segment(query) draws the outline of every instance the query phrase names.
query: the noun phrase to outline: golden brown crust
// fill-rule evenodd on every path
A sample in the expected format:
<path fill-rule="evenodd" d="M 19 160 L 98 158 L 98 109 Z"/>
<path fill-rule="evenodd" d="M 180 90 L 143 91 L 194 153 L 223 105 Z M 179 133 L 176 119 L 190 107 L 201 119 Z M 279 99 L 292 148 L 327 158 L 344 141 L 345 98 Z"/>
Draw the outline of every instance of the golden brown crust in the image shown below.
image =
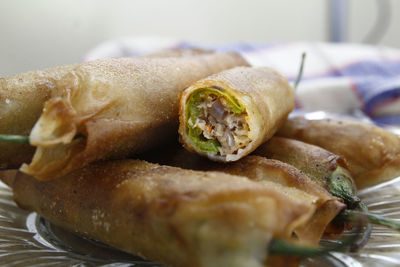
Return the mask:
<path fill-rule="evenodd" d="M 180 125 L 179 127 L 180 139 L 186 149 L 200 154 L 216 161 L 235 161 L 245 156 L 253 151 L 259 145 L 269 139 L 284 122 L 289 114 L 294 108 L 294 94 L 293 90 L 284 77 L 272 69 L 266 68 L 237 67 L 211 76 L 195 83 L 181 93 L 180 98 L 179 119 Z M 186 108 L 187 102 L 192 92 L 198 89 L 211 87 L 220 88 L 237 99 L 246 109 L 249 118 L 248 122 L 250 127 L 249 137 L 251 138 L 251 143 L 236 155 L 221 156 L 199 150 L 191 141 L 188 135 L 188 130 L 186 114 Z"/>
<path fill-rule="evenodd" d="M 173 57 L 151 57 L 108 59 L 94 61 L 82 64 L 66 74 L 63 78 L 57 81 L 56 87 L 52 92 L 52 97 L 46 103 L 43 113 L 35 125 L 30 135 L 30 143 L 38 147 L 30 165 L 24 165 L 21 170 L 42 180 L 53 179 L 96 160 L 107 158 L 120 158 L 128 154 L 134 154 L 171 139 L 177 130 L 178 118 L 178 93 L 192 82 L 224 69 L 240 65 L 247 65 L 244 59 L 235 53 L 208 53 L 191 56 Z M 86 136 L 85 140 L 74 140 L 77 133 Z"/>
<path fill-rule="evenodd" d="M 298 267 L 300 262 L 301 257 L 289 256 L 271 255 L 272 256 L 268 257 L 266 264 L 266 266 L 271 267 L 281 266 L 290 267 Z"/>
<path fill-rule="evenodd" d="M 298 169 L 290 165 L 280 161 L 257 156 L 248 156 L 234 163 L 222 165 L 216 169 L 230 174 L 244 176 L 256 182 L 270 181 L 281 184 L 283 186 L 291 188 L 295 188 L 307 193 L 316 197 L 315 201 L 317 209 L 315 213 L 307 223 L 295 229 L 295 233 L 301 241 L 316 245 L 321 238 L 326 228 L 330 223 L 346 206 L 343 201 L 333 196 L 325 189 L 313 181 Z M 336 234 L 340 234 L 344 229 L 337 229 Z"/>
<path fill-rule="evenodd" d="M 67 73 L 78 66 L 78 64 L 69 65 L 51 68 L 39 71 L 33 71 L 19 74 L 3 78 L 0 78 L 0 134 L 30 135 L 29 133 L 42 112 L 43 104 L 50 96 L 52 91 L 56 87 L 55 82 Z M 34 152 L 34 148 L 28 145 L 22 144 L 14 144 L 0 143 L 0 166 L 4 168 L 19 168 L 22 163 L 30 161 Z"/>
<path fill-rule="evenodd" d="M 171 145 L 163 149 L 157 149 L 142 156 L 146 159 L 155 162 L 179 167 L 188 169 L 220 171 L 229 174 L 243 176 L 260 183 L 267 181 L 277 183 L 288 188 L 295 188 L 315 197 L 315 203 L 317 207 L 317 211 L 306 225 L 295 229 L 295 232 L 301 241 L 316 245 L 318 243 L 326 228 L 339 212 L 343 210 L 346 206 L 343 201 L 333 196 L 323 187 L 313 181 L 301 171 L 290 165 L 280 161 L 257 156 L 247 156 L 238 161 L 230 163 L 221 163 L 213 162 L 196 154 L 193 154 L 175 145 Z M 343 232 L 343 228 L 337 227 L 335 234 L 339 235 Z"/>
<path fill-rule="evenodd" d="M 281 136 L 296 139 L 301 141 L 319 146 L 345 158 L 358 188 L 363 188 L 377 184 L 399 176 L 400 174 L 400 138 L 399 136 L 374 125 L 355 121 L 345 120 L 326 119 L 320 120 L 308 120 L 303 117 L 296 117 L 288 120 L 277 134 Z"/>
<path fill-rule="evenodd" d="M 335 154 L 320 147 L 292 139 L 275 136 L 265 143 L 258 147 L 256 151 L 252 154 L 269 158 L 276 159 L 294 166 L 305 173 L 315 182 L 327 189 L 327 182 L 326 180 L 333 171 L 339 166 L 348 169 L 347 161 L 342 157 Z"/>
<path fill-rule="evenodd" d="M 18 170 L 16 169 L 11 169 L 7 170 L 0 170 L 0 181 L 4 182 L 5 184 L 11 188 L 13 187 L 13 184 L 16 176 L 18 172 Z"/>
<path fill-rule="evenodd" d="M 194 153 L 189 152 L 176 144 L 171 144 L 161 148 L 157 148 L 140 155 L 140 158 L 152 162 L 165 165 L 173 166 L 186 169 L 208 171 L 220 171 L 235 175 L 244 176 L 254 181 L 271 181 L 289 187 L 294 187 L 307 193 L 317 197 L 323 202 L 332 199 L 338 199 L 330 194 L 326 189 L 310 179 L 310 178 L 298 169 L 288 164 L 278 160 L 270 159 L 256 155 L 250 155 L 236 162 L 226 163 L 213 162 Z"/>
<path fill-rule="evenodd" d="M 257 156 L 248 156 L 235 163 L 220 165 L 217 169 L 228 173 L 247 177 L 252 180 L 260 182 L 261 181 L 272 181 L 288 187 L 294 187 L 317 197 L 321 203 L 334 198 L 328 191 L 314 182 L 298 169 L 290 165 L 280 161 Z"/>
<path fill-rule="evenodd" d="M 293 228 L 305 223 L 315 210 L 314 198 L 303 193 L 298 193 L 273 183 L 257 183 L 242 177 L 216 172 L 201 172 L 157 165 L 134 160 L 106 162 L 91 165 L 59 179 L 45 182 L 41 182 L 22 174 L 17 177 L 14 183 L 14 199 L 21 207 L 37 211 L 52 222 L 68 230 L 103 242 L 115 247 L 149 259 L 173 266 L 246 266 L 261 266 L 266 257 L 269 240 L 273 237 L 290 239 Z M 302 196 L 297 198 L 292 194 Z"/>
<path fill-rule="evenodd" d="M 296 229 L 295 233 L 300 240 L 307 240 L 311 243 L 317 244 L 323 236 L 329 235 L 330 236 L 340 237 L 345 229 L 343 224 L 339 224 L 332 221 L 339 213 L 345 209 L 345 205 L 337 199 L 331 198 L 325 202 L 320 206 L 318 208 L 309 221 L 305 224 Z M 334 225 L 336 227 L 331 227 Z"/>

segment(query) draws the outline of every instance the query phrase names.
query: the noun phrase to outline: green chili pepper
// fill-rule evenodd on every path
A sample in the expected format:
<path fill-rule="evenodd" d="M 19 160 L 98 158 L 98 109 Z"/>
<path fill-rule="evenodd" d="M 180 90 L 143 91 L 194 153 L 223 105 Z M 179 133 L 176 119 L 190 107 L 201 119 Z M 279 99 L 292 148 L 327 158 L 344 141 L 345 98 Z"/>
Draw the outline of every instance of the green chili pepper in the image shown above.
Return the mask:
<path fill-rule="evenodd" d="M 327 184 L 328 190 L 332 195 L 337 197 L 343 199 L 346 204 L 348 208 L 353 209 L 359 206 L 360 202 L 361 202 L 360 198 L 356 196 L 356 192 L 354 182 L 348 170 L 338 165 L 335 170 L 331 172 L 327 180 Z"/>
<path fill-rule="evenodd" d="M 394 220 L 381 216 L 374 214 L 369 212 L 367 206 L 362 202 L 360 198 L 356 196 L 355 184 L 348 170 L 338 165 L 335 170 L 330 173 L 327 180 L 327 189 L 332 195 L 337 197 L 343 199 L 346 204 L 348 209 L 342 212 L 339 216 L 341 218 L 349 217 L 353 216 L 357 214 L 365 214 L 370 222 L 374 224 L 385 226 L 395 230 L 400 230 L 400 223 Z"/>

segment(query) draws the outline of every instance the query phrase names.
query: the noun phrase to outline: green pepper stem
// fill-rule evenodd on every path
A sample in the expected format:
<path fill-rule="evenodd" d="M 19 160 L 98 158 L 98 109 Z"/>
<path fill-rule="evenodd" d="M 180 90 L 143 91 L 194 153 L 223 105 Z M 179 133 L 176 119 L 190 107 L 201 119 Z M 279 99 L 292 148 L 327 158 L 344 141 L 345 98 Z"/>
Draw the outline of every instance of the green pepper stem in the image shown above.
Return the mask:
<path fill-rule="evenodd" d="M 337 247 L 333 248 L 317 247 L 309 247 L 305 246 L 297 245 L 281 240 L 280 240 L 275 239 L 271 241 L 269 248 L 269 253 L 272 254 L 280 255 L 293 256 L 298 256 L 305 257 L 322 255 L 334 250 L 338 248 Z M 340 247 L 342 246 L 341 244 Z"/>
<path fill-rule="evenodd" d="M 345 216 L 348 217 L 360 214 L 364 214 L 368 219 L 371 223 L 378 225 L 385 226 L 392 229 L 396 230 L 400 230 L 400 222 L 394 220 L 383 216 L 378 215 L 365 211 L 350 210 L 346 210 L 342 212 L 341 216 Z"/>
<path fill-rule="evenodd" d="M 357 241 L 353 243 L 353 244 L 350 250 L 352 252 L 356 251 L 363 247 L 368 241 L 371 235 L 372 229 L 372 225 L 370 220 L 366 214 L 369 213 L 368 210 L 367 206 L 361 201 L 359 203 L 358 201 L 356 208 L 362 211 L 357 211 L 353 209 L 349 210 L 345 210 L 341 212 L 336 216 L 335 221 L 350 221 L 354 220 L 359 216 L 364 215 L 367 221 L 368 222 L 364 225 L 364 229 L 363 233 Z"/>
<path fill-rule="evenodd" d="M 298 74 L 294 84 L 294 91 L 296 91 L 299 83 L 300 83 L 301 79 L 302 79 L 304 66 L 306 55 L 306 54 L 304 51 L 302 54 L 300 66 Z"/>
<path fill-rule="evenodd" d="M 17 143 L 30 144 L 29 136 L 14 135 L 0 134 L 0 142 Z M 77 134 L 74 138 L 74 140 L 78 139 L 79 138 L 86 138 L 85 135 L 81 134 Z"/>
<path fill-rule="evenodd" d="M 288 242 L 281 240 L 280 240 L 275 239 L 271 241 L 269 248 L 269 253 L 274 254 L 284 255 L 291 256 L 305 256 L 303 257 L 318 255 L 325 253 L 325 251 L 321 248 L 309 247 L 292 244 Z"/>
<path fill-rule="evenodd" d="M 30 144 L 29 139 L 29 137 L 27 136 L 16 135 L 12 135 L 0 134 L 0 142 L 16 143 L 29 144 Z"/>
<path fill-rule="evenodd" d="M 275 239 L 272 240 L 269 247 L 269 253 L 273 254 L 291 256 L 297 256 L 304 257 L 317 256 L 325 254 L 329 252 L 336 251 L 354 251 L 355 244 L 359 238 L 359 236 L 363 234 L 361 230 L 366 225 L 366 219 L 364 213 L 359 213 L 345 219 L 355 223 L 355 227 L 353 231 L 354 234 L 346 237 L 339 240 L 341 242 L 335 242 L 335 244 L 328 246 L 312 247 L 293 244 L 283 240 Z"/>

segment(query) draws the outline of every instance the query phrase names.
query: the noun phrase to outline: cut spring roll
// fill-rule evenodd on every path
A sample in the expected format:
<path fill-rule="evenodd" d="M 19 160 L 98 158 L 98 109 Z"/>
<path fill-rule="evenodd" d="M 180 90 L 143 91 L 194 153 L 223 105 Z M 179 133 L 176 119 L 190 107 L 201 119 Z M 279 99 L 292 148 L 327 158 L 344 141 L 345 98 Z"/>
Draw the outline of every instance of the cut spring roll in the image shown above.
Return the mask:
<path fill-rule="evenodd" d="M 39 71 L 33 71 L 19 74 L 0 79 L 0 134 L 29 135 L 30 131 L 42 112 L 44 102 L 49 99 L 51 92 L 56 86 L 55 82 L 79 65 L 75 64 L 51 68 Z M 12 144 L 0 142 L 0 167 L 5 168 L 19 168 L 22 163 L 30 161 L 33 155 L 35 149 L 27 144 Z"/>
<path fill-rule="evenodd" d="M 203 172 L 158 165 L 136 160 L 121 160 L 93 164 L 59 179 L 42 182 L 20 173 L 11 184 L 13 188 L 15 201 L 20 207 L 38 212 L 52 223 L 72 232 L 100 241 L 120 249 L 169 266 L 264 266 L 271 239 L 276 238 L 290 240 L 293 230 L 306 222 L 315 211 L 315 197 L 294 189 L 287 188 L 271 182 L 260 184 L 243 177 L 216 172 Z"/>
<path fill-rule="evenodd" d="M 235 53 L 202 53 L 193 55 L 174 57 L 148 57 L 126 58 L 98 60 L 81 64 L 56 81 L 49 100 L 44 104 L 43 112 L 33 128 L 29 136 L 30 144 L 37 147 L 31 163 L 21 166 L 22 171 L 41 180 L 47 180 L 59 177 L 71 171 L 82 167 L 91 162 L 108 158 L 120 158 L 130 154 L 136 154 L 156 145 L 169 140 L 174 137 L 178 127 L 178 93 L 193 82 L 209 75 L 225 69 L 248 64 L 241 56 Z"/>
<path fill-rule="evenodd" d="M 348 120 L 327 119 L 315 120 L 311 120 L 301 117 L 290 118 L 279 131 L 277 135 L 298 140 L 319 146 L 329 151 L 345 158 L 349 166 L 350 171 L 358 188 L 365 188 L 400 176 L 400 136 L 372 124 Z"/>
<path fill-rule="evenodd" d="M 235 161 L 249 154 L 259 145 L 269 139 L 283 123 L 294 107 L 294 94 L 293 90 L 284 77 L 272 69 L 263 67 L 258 68 L 246 67 L 237 67 L 211 76 L 193 84 L 182 92 L 180 96 L 180 123 L 179 130 L 181 143 L 189 150 L 216 161 Z"/>

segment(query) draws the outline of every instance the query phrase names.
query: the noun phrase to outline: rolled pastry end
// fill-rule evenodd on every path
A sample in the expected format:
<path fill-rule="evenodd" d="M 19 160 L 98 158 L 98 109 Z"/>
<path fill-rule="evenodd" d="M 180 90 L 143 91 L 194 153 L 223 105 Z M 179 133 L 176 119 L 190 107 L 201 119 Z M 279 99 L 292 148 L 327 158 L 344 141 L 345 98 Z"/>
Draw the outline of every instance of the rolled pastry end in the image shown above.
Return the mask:
<path fill-rule="evenodd" d="M 183 94 L 181 98 L 181 122 L 180 131 L 183 142 L 189 150 L 193 150 L 214 160 L 221 161 L 232 161 L 237 160 L 243 156 L 248 148 L 249 144 L 253 141 L 254 129 L 251 119 L 254 115 L 255 110 L 250 110 L 246 102 L 251 101 L 249 96 L 243 95 L 240 98 L 232 92 L 224 90 L 217 86 L 209 86 L 195 89 Z"/>
<path fill-rule="evenodd" d="M 67 144 L 71 142 L 75 136 L 77 132 L 77 128 L 73 120 L 76 115 L 76 113 L 69 103 L 67 103 L 61 99 L 62 98 L 57 97 L 46 102 L 43 111 L 42 115 L 34 126 L 32 130 L 29 138 L 32 145 L 37 146 L 50 146 L 60 144 Z"/>

